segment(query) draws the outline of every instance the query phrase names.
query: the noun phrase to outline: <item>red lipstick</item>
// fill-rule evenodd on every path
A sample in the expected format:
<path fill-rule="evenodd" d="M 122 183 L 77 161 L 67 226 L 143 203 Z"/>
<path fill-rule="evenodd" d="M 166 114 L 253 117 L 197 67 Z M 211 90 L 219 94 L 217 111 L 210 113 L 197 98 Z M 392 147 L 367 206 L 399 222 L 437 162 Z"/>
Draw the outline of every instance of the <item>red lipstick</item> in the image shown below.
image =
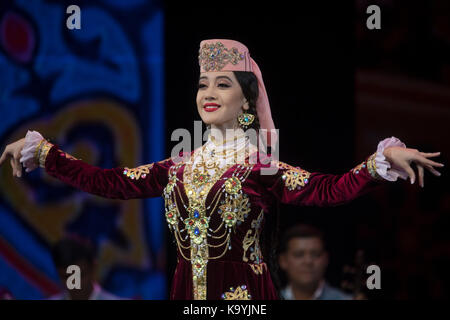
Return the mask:
<path fill-rule="evenodd" d="M 220 107 L 220 105 L 215 103 L 205 103 L 204 106 L 204 110 L 207 112 L 213 112 L 219 109 Z"/>

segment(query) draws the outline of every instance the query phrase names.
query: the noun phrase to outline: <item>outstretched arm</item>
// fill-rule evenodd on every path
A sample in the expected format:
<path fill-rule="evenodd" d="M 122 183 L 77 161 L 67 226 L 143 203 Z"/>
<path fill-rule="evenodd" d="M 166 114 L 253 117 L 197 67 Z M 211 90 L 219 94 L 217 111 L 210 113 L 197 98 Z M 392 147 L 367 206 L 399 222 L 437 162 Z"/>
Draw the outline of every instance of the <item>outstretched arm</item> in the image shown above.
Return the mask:
<path fill-rule="evenodd" d="M 48 174 L 76 188 L 93 194 L 112 199 L 127 199 L 153 197 L 160 196 L 168 180 L 168 170 L 173 163 L 170 159 L 160 162 L 143 165 L 136 168 L 118 167 L 111 169 L 103 169 L 89 164 L 66 153 L 45 139 L 37 131 L 28 131 L 26 137 L 6 147 L 0 160 L 0 164 L 5 161 L 7 157 L 11 157 L 11 164 L 13 168 L 13 175 L 21 176 L 21 163 L 26 167 L 26 172 L 30 172 L 39 166 L 45 169 Z"/>
<path fill-rule="evenodd" d="M 309 172 L 301 168 L 291 166 L 282 162 L 275 162 L 279 169 L 276 175 L 268 176 L 262 176 L 263 183 L 274 196 L 283 203 L 310 206 L 334 206 L 346 203 L 368 192 L 381 184 L 391 181 L 396 181 L 398 177 L 406 180 L 410 176 L 414 182 L 414 173 L 408 164 L 413 161 L 422 166 L 426 166 L 434 175 L 440 175 L 432 166 L 444 166 L 426 158 L 437 155 L 434 153 L 426 154 L 413 149 L 408 149 L 398 138 L 392 137 L 381 141 L 376 152 L 365 159 L 362 163 L 345 173 L 338 175 L 315 172 Z M 419 170 L 419 176 L 423 176 Z"/>

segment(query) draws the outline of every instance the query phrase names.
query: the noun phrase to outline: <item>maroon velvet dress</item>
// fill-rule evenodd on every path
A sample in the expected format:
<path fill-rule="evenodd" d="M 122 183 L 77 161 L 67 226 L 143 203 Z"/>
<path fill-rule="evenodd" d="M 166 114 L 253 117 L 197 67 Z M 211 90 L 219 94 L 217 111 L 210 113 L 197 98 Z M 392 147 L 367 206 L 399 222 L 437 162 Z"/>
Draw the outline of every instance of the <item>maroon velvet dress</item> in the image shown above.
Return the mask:
<path fill-rule="evenodd" d="M 112 199 L 127 199 L 163 196 L 165 203 L 165 217 L 177 244 L 177 264 L 170 295 L 170 299 L 277 299 L 277 295 L 260 247 L 260 234 L 266 215 L 273 214 L 275 201 L 302 206 L 335 206 L 352 200 L 385 181 L 376 172 L 374 154 L 366 158 L 361 164 L 341 175 L 326 174 L 308 171 L 277 161 L 271 163 L 278 169 L 275 174 L 265 175 L 260 172 L 270 165 L 255 153 L 246 159 L 244 164 L 232 165 L 218 172 L 217 177 L 208 177 L 199 172 L 192 172 L 192 165 L 183 162 L 176 164 L 170 159 L 133 168 L 119 167 L 111 169 L 104 169 L 90 165 L 60 150 L 55 145 L 50 147 L 45 159 L 45 169 L 48 174 L 72 186 L 93 194 Z M 209 184 L 200 195 L 193 187 L 209 180 Z"/>

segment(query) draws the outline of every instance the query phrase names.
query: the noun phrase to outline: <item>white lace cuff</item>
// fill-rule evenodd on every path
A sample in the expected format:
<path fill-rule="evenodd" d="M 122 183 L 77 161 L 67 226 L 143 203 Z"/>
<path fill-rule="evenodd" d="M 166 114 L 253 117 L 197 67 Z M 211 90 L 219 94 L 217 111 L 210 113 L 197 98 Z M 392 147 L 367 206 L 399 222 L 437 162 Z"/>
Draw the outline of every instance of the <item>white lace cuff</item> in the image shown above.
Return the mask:
<path fill-rule="evenodd" d="M 384 179 L 390 181 L 396 181 L 398 177 L 400 177 L 405 180 L 409 177 L 408 173 L 404 170 L 400 169 L 391 168 L 391 164 L 387 161 L 383 153 L 384 149 L 388 147 L 391 147 L 395 146 L 402 147 L 406 148 L 406 145 L 397 138 L 393 136 L 391 138 L 387 138 L 379 142 L 375 159 L 377 173 Z"/>
<path fill-rule="evenodd" d="M 21 152 L 22 158 L 21 156 L 20 161 L 26 172 L 30 172 L 40 166 L 35 157 L 35 152 L 38 145 L 41 140 L 45 138 L 37 131 L 30 131 L 29 129 L 25 137 L 25 143 L 23 148 Z"/>

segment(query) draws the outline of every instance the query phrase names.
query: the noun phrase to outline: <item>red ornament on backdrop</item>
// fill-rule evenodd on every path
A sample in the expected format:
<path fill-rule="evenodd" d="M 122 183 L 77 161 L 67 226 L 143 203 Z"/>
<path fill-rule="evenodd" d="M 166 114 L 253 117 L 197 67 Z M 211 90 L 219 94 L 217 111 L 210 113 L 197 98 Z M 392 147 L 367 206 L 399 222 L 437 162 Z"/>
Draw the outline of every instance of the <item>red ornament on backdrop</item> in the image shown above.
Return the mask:
<path fill-rule="evenodd" d="M 1 35 L 1 44 L 5 51 L 11 58 L 20 63 L 28 63 L 32 58 L 36 42 L 34 30 L 30 23 L 22 16 L 13 12 L 7 12 L 3 17 L 0 25 Z"/>

